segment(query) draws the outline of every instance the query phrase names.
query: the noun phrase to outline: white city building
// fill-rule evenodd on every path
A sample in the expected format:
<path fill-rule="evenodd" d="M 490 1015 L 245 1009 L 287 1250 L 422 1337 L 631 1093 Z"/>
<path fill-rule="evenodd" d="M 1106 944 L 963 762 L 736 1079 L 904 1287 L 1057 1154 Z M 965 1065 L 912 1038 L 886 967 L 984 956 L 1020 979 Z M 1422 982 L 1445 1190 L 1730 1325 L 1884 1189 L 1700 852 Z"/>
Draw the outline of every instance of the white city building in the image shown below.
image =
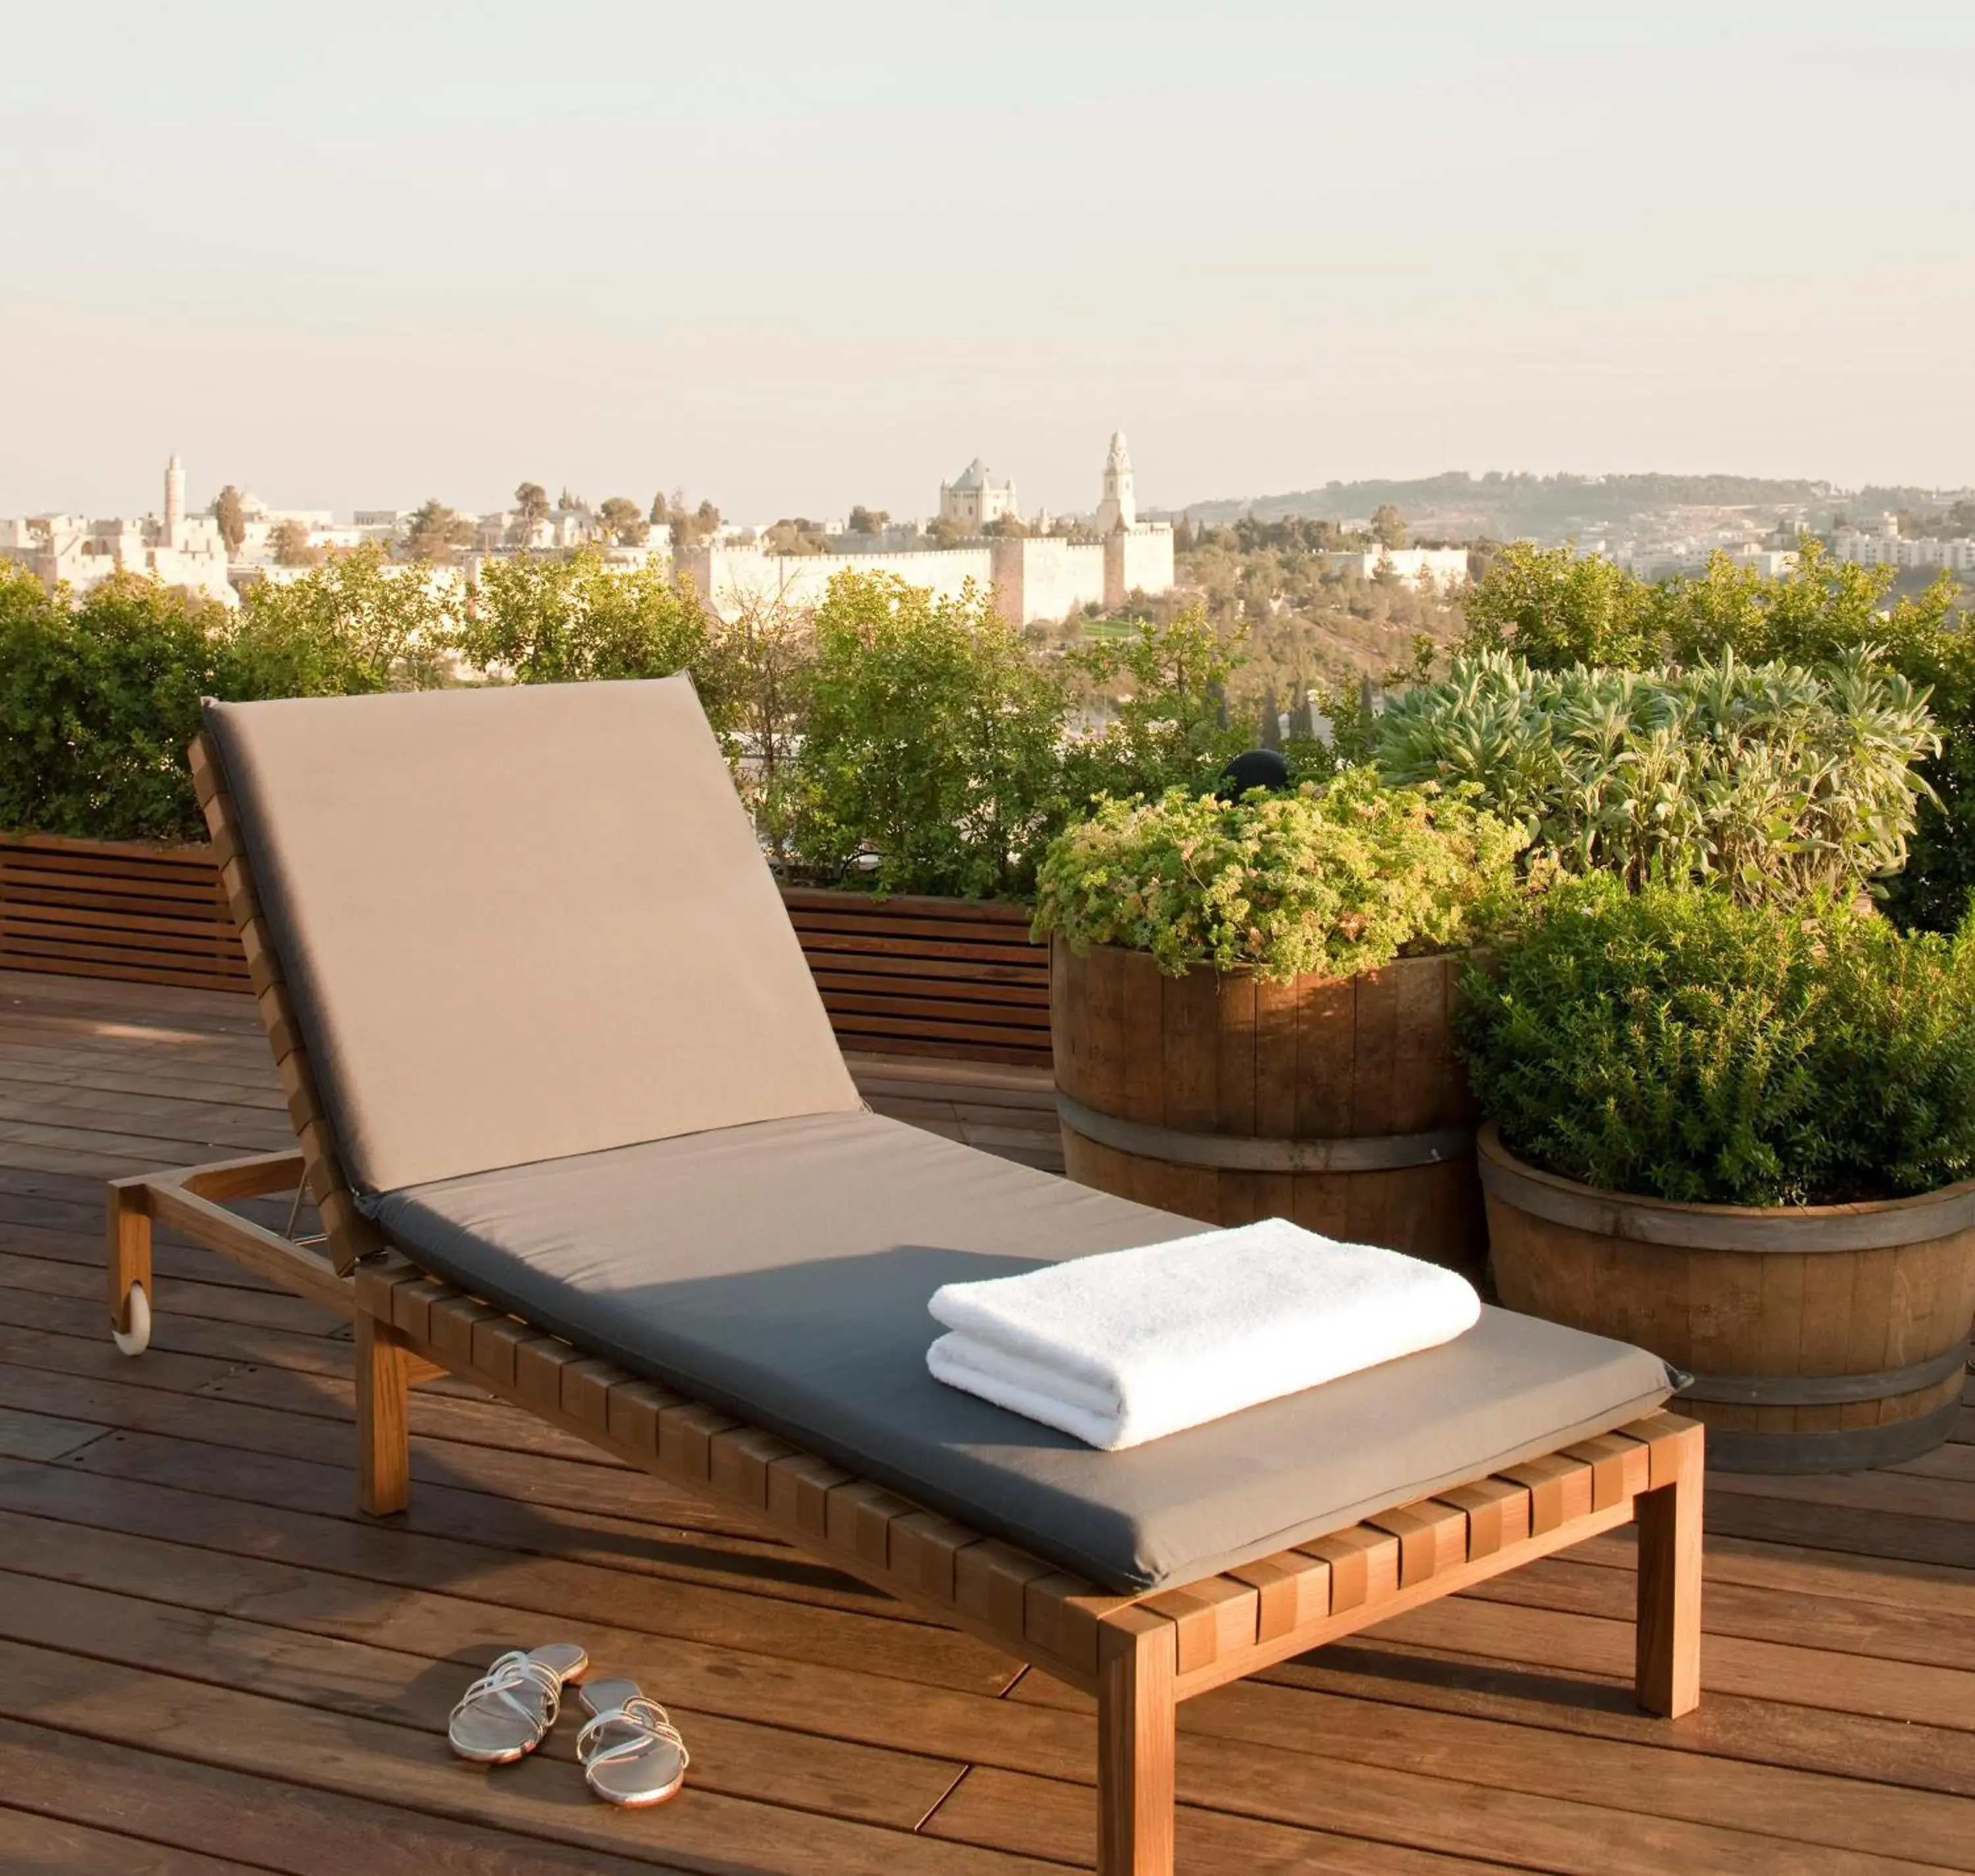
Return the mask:
<path fill-rule="evenodd" d="M 952 483 L 941 483 L 939 491 L 939 514 L 941 519 L 962 524 L 971 533 L 981 533 L 991 523 L 1006 517 L 1020 518 L 1016 488 L 1011 478 L 996 481 L 990 468 L 977 456 Z"/>
<path fill-rule="evenodd" d="M 186 475 L 181 457 L 173 455 L 165 471 L 163 515 L 94 519 L 71 514 L 49 514 L 0 521 L 0 554 L 27 566 L 51 590 L 64 583 L 74 593 L 85 593 L 117 571 L 153 577 L 167 586 L 179 586 L 228 606 L 238 603 L 228 574 L 228 556 L 217 521 L 210 516 L 186 514 Z"/>
<path fill-rule="evenodd" d="M 1469 577 L 1469 557 L 1467 548 L 1392 548 L 1376 547 L 1369 549 L 1335 550 L 1324 555 L 1326 570 L 1370 580 L 1385 573 L 1408 583 L 1451 590 L 1466 583 Z"/>
<path fill-rule="evenodd" d="M 1901 535 L 1897 516 L 1885 513 L 1874 528 L 1851 528 L 1835 531 L 1831 537 L 1831 552 L 1839 561 L 1864 565 L 1975 572 L 1975 537 L 1908 537 Z"/>

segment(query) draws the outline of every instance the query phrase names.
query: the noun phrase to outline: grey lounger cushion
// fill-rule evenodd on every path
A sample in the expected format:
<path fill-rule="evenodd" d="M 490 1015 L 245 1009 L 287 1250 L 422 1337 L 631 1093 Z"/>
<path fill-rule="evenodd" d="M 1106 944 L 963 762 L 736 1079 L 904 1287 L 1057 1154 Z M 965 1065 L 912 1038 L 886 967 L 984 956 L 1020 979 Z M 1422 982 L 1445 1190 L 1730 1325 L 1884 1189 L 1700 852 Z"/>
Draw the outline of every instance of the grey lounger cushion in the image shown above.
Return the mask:
<path fill-rule="evenodd" d="M 1039 1262 L 1185 1234 L 1198 1226 L 864 1113 L 777 1121 L 429 1184 L 370 1202 L 388 1234 L 432 1271 L 627 1368 L 771 1429 L 920 1502 L 1119 1591 L 1188 1581 L 1651 1411 L 1670 1391 L 1665 1364 L 1642 1350 L 1499 1309 L 1455 1342 L 1120 1454 L 1105 1454 L 932 1381 L 924 1355 L 935 1329 L 925 1304 L 941 1282 L 1013 1273 Z"/>
<path fill-rule="evenodd" d="M 734 1124 L 859 1106 L 791 926 L 689 681 L 660 680 L 208 705 L 205 718 L 243 824 L 263 907 L 352 1187 L 366 1192 Z"/>

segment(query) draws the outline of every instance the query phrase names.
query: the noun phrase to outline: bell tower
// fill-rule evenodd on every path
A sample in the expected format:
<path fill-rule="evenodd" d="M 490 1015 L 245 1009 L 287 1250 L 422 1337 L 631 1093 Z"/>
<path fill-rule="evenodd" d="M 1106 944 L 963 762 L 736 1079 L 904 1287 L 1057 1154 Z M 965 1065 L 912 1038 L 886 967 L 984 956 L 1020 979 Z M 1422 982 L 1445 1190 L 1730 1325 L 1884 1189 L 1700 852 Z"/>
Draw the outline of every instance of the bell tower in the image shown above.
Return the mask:
<path fill-rule="evenodd" d="M 176 546 L 178 531 L 185 517 L 186 481 L 185 471 L 181 457 L 175 452 L 170 458 L 166 471 L 164 503 L 164 545 Z"/>
<path fill-rule="evenodd" d="M 1112 435 L 1103 477 L 1103 497 L 1094 519 L 1096 531 L 1101 535 L 1132 529 L 1137 522 L 1132 471 L 1125 436 L 1119 430 Z"/>

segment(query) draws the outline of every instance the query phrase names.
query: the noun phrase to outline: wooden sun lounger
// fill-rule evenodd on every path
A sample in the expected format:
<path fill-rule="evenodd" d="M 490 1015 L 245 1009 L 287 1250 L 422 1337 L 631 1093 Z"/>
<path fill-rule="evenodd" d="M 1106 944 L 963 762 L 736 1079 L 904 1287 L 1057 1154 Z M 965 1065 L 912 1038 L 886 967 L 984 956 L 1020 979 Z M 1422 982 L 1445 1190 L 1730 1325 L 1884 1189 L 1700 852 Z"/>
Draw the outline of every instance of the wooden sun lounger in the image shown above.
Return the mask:
<path fill-rule="evenodd" d="M 1639 1526 L 1635 1696 L 1648 1713 L 1678 1717 L 1697 1704 L 1703 1481 L 1703 1429 L 1667 1412 L 1367 1518 L 1352 1527 L 1187 1585 L 1133 1596 L 1112 1594 L 726 1414 L 645 1381 L 420 1272 L 385 1244 L 352 1199 L 261 911 L 229 801 L 201 739 L 192 767 L 300 1142 L 299 1151 L 111 1182 L 108 1198 L 108 1286 L 113 1325 L 130 1330 L 133 1288 L 153 1303 L 152 1227 L 159 1222 L 354 1321 L 360 1505 L 376 1516 L 403 1510 L 409 1490 L 409 1388 L 426 1373 L 449 1371 L 670 1482 L 720 1499 L 830 1564 L 1096 1697 L 1098 1706 L 1099 1869 L 1102 1876 L 1169 1876 L 1175 1867 L 1175 1729 L 1178 1702 L 1632 1521 Z M 293 1190 L 305 1182 L 327 1230 L 327 1260 L 228 1211 L 222 1201 Z"/>

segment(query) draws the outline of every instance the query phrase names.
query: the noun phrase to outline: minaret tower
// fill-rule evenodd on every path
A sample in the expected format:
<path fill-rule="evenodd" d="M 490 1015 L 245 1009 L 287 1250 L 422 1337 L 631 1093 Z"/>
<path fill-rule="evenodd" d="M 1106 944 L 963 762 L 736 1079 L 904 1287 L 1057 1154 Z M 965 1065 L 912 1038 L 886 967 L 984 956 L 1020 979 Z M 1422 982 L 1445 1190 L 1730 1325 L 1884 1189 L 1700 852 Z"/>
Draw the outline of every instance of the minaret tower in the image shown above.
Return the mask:
<path fill-rule="evenodd" d="M 1137 521 L 1132 466 L 1124 434 L 1120 430 L 1112 435 L 1103 478 L 1103 498 L 1095 517 L 1096 531 L 1101 535 L 1133 528 Z"/>
<path fill-rule="evenodd" d="M 170 457 L 166 472 L 163 521 L 164 526 L 165 546 L 176 546 L 178 532 L 185 518 L 186 477 L 182 458 L 176 452 Z"/>

